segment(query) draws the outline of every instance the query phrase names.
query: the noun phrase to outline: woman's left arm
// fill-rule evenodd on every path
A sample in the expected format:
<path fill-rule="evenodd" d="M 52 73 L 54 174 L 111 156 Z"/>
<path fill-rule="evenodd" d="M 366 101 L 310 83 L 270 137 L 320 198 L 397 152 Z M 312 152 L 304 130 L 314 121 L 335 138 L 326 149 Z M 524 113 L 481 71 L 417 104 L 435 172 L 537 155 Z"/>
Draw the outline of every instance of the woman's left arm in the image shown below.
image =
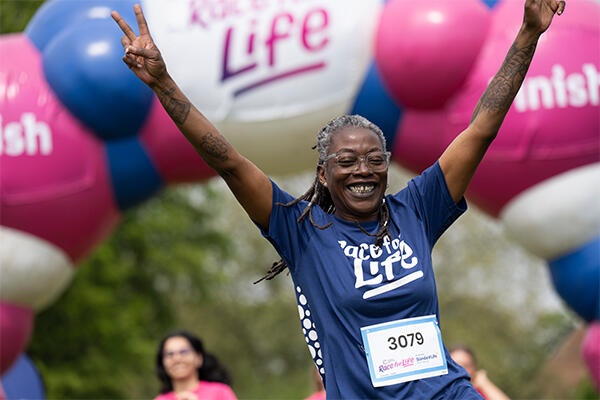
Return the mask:
<path fill-rule="evenodd" d="M 524 14 L 523 23 L 500 69 L 490 83 L 478 102 L 473 113 L 470 124 L 461 134 L 457 136 L 440 157 L 439 162 L 452 197 L 455 202 L 459 201 L 463 196 L 471 179 L 489 146 L 495 137 L 523 81 L 532 59 L 539 37 L 548 29 L 555 13 L 562 15 L 566 2 L 557 0 L 526 0 Z"/>

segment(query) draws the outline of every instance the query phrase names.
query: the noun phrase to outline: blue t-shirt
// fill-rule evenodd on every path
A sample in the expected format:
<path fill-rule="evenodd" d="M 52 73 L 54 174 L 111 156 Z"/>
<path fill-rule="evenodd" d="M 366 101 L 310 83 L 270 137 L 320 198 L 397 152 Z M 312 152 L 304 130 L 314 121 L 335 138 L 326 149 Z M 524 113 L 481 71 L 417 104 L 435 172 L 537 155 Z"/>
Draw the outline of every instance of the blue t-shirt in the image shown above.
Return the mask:
<path fill-rule="evenodd" d="M 374 246 L 375 238 L 364 233 L 356 224 L 326 213 L 316 205 L 312 209 L 314 222 L 321 226 L 332 223 L 330 227 L 322 230 L 314 226 L 308 218 L 297 224 L 298 218 L 307 205 L 305 201 L 287 207 L 277 203 L 285 204 L 295 199 L 273 183 L 273 206 L 270 218 L 269 233 L 262 233 L 274 246 L 288 266 L 294 283 L 302 328 L 311 355 L 324 380 L 328 398 L 362 399 L 432 399 L 446 396 L 450 385 L 469 385 L 467 373 L 452 360 L 444 347 L 449 374 L 377 388 L 372 386 L 361 335 L 361 327 L 413 317 L 435 314 L 439 320 L 439 310 L 431 257 L 432 247 L 441 235 L 467 208 L 463 198 L 457 206 L 452 199 L 439 164 L 435 164 L 419 176 L 409 181 L 408 186 L 396 194 L 385 196 L 390 212 L 390 238 L 385 240 L 381 247 Z M 379 221 L 360 224 L 368 233 L 375 233 L 379 228 Z"/>

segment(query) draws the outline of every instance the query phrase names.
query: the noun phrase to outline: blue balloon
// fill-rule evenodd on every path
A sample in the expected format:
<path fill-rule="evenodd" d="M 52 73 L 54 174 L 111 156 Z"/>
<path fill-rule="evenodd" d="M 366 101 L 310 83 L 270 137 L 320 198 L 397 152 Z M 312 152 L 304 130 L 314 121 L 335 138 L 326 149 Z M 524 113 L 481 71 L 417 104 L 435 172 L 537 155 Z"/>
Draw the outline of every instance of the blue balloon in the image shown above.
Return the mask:
<path fill-rule="evenodd" d="M 110 174 L 113 182 L 113 188 L 118 205 L 121 210 L 134 206 L 149 198 L 165 185 L 162 179 L 142 145 L 136 137 L 110 141 L 106 144 L 106 152 L 109 163 Z"/>
<path fill-rule="evenodd" d="M 388 149 L 392 149 L 392 145 L 399 121 L 402 115 L 402 110 L 387 93 L 384 87 L 376 66 L 376 62 L 373 62 L 366 76 L 362 86 L 355 100 L 351 113 L 354 114 L 359 114 L 370 120 L 381 128 L 386 138 Z"/>
<path fill-rule="evenodd" d="M 501 0 L 481 0 L 486 6 L 490 8 L 494 8 Z"/>
<path fill-rule="evenodd" d="M 1 377 L 2 386 L 7 399 L 22 399 L 41 400 L 46 398 L 44 385 L 41 377 L 34 364 L 25 354 L 21 354 L 15 363 Z"/>
<path fill-rule="evenodd" d="M 63 30 L 47 45 L 43 53 L 43 67 L 48 83 L 62 103 L 80 120 L 99 136 L 104 139 L 113 139 L 133 135 L 138 132 L 146 118 L 153 100 L 153 92 L 130 71 L 122 61 L 123 51 L 120 41 L 121 34 L 114 21 L 105 19 L 91 19 Z"/>
<path fill-rule="evenodd" d="M 561 296 L 574 311 L 585 320 L 589 322 L 600 319 L 600 236 L 581 248 L 571 253 L 549 262 L 549 266 L 553 282 L 557 291 Z"/>
<path fill-rule="evenodd" d="M 38 10 L 25 29 L 25 33 L 42 53 L 46 46 L 50 42 L 63 30 L 87 20 L 96 20 L 101 19 L 112 20 L 109 13 L 113 10 L 118 11 L 132 28 L 135 30 L 137 26 L 135 17 L 132 11 L 135 2 L 131 0 L 51 0 L 44 3 Z"/>

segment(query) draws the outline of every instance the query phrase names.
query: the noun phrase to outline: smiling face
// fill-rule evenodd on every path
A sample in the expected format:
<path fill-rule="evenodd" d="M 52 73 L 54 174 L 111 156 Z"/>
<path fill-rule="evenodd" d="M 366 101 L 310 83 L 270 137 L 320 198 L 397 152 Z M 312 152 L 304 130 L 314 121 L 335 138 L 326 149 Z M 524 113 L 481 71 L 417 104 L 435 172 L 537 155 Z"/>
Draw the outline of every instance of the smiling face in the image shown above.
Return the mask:
<path fill-rule="evenodd" d="M 173 381 L 189 379 L 190 377 L 194 377 L 198 378 L 198 373 L 197 369 L 202 365 L 203 360 L 201 355 L 196 352 L 190 343 L 185 337 L 179 336 L 175 336 L 168 339 L 165 343 L 163 349 L 163 362 L 164 368 L 167 374 Z"/>
<path fill-rule="evenodd" d="M 368 167 L 365 159 L 361 158 L 359 165 L 354 168 L 346 169 L 337 164 L 335 159 L 327 160 L 324 164 L 317 167 L 319 178 L 322 184 L 327 187 L 335 207 L 335 215 L 343 220 L 363 222 L 372 221 L 377 219 L 387 184 L 387 169 L 381 172 L 374 172 Z M 334 133 L 328 150 L 328 155 L 346 153 L 353 153 L 360 158 L 374 151 L 385 151 L 379 138 L 375 133 L 368 129 L 364 128 L 346 127 Z"/>

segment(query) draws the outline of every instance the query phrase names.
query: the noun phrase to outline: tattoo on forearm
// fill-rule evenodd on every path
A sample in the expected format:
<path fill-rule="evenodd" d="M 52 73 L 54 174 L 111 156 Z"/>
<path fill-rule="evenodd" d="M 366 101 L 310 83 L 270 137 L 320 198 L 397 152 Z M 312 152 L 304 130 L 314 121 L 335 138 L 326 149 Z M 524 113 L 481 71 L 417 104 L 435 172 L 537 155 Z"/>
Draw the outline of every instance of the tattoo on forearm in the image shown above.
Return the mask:
<path fill-rule="evenodd" d="M 204 153 L 214 159 L 220 161 L 227 161 L 229 157 L 228 154 L 228 144 L 222 136 L 207 132 L 200 140 L 200 147 Z M 210 160 L 205 160 L 209 163 L 210 163 Z"/>
<path fill-rule="evenodd" d="M 488 86 L 478 103 L 472 115 L 471 123 L 475 118 L 482 108 L 490 112 L 507 112 L 522 83 L 531 62 L 536 47 L 536 43 L 520 48 L 513 44 L 510 49 L 500 69 Z"/>
<path fill-rule="evenodd" d="M 166 111 L 170 116 L 176 124 L 180 125 L 184 124 L 189 114 L 191 106 L 189 102 L 173 98 L 173 94 L 175 91 L 175 87 L 167 90 L 160 90 L 158 97 Z"/>

